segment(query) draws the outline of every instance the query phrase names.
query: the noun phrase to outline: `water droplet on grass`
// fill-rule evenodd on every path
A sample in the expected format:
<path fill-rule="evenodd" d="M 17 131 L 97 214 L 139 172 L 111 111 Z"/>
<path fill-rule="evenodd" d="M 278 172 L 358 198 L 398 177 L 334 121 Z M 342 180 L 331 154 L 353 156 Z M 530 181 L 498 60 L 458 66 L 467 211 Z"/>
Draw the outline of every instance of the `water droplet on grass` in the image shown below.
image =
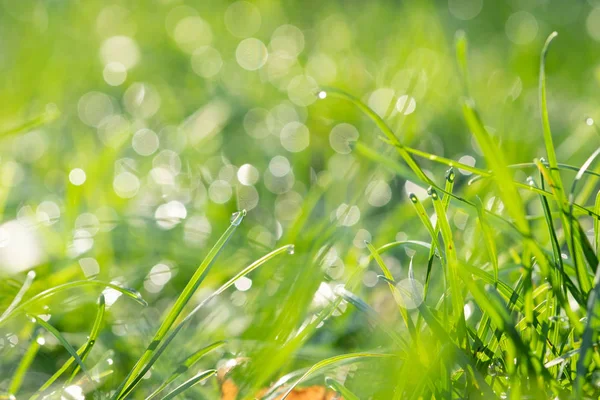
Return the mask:
<path fill-rule="evenodd" d="M 239 226 L 243 219 L 246 215 L 247 213 L 245 209 L 240 211 L 239 211 L 232 214 L 230 221 L 232 225 Z"/>
<path fill-rule="evenodd" d="M 287 252 L 289 255 L 293 255 L 295 252 L 295 246 L 293 245 L 289 245 L 287 249 Z"/>
<path fill-rule="evenodd" d="M 319 91 L 317 96 L 318 96 L 319 99 L 325 99 L 327 97 L 327 93 L 324 91 Z"/>
<path fill-rule="evenodd" d="M 454 182 L 456 174 L 455 173 L 453 168 L 451 168 L 447 170 L 446 175 L 446 180 L 451 183 Z"/>
<path fill-rule="evenodd" d="M 592 118 L 588 117 L 587 119 L 586 117 L 585 123 L 589 126 L 595 125 L 594 124 L 594 120 Z"/>

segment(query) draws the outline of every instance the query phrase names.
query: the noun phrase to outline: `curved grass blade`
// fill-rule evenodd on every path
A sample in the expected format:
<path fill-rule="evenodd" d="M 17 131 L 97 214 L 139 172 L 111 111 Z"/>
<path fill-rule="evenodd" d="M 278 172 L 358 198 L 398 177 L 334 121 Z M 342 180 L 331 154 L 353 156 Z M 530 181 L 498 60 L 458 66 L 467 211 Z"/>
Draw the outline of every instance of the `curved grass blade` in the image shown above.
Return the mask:
<path fill-rule="evenodd" d="M 188 380 L 167 394 L 162 400 L 169 400 L 179 395 L 186 390 L 203 381 L 214 375 L 218 371 L 214 370 L 209 370 L 201 372 Z"/>
<path fill-rule="evenodd" d="M 147 303 L 142 297 L 140 293 L 133 289 L 125 288 L 109 282 L 90 280 L 83 280 L 81 281 L 76 281 L 56 286 L 41 292 L 14 308 L 12 311 L 3 318 L 0 318 L 0 325 L 7 320 L 19 312 L 24 311 L 28 307 L 42 300 L 67 290 L 85 286 L 99 286 L 105 288 L 107 287 L 116 290 L 146 307 Z"/>
<path fill-rule="evenodd" d="M 372 256 L 384 274 L 395 301 L 397 304 L 401 315 L 408 329 L 412 336 L 416 335 L 414 323 L 408 314 L 406 307 L 395 286 L 394 285 L 394 278 L 390 271 L 385 264 L 383 260 L 373 245 L 369 242 L 365 240 L 365 244 Z"/>
<path fill-rule="evenodd" d="M 82 362 L 84 362 L 96 342 L 105 313 L 105 298 L 103 294 L 101 294 L 98 301 L 98 308 L 95 319 L 90 334 L 86 343 L 77 350 L 77 353 L 81 359 Z M 73 363 L 76 360 L 71 356 L 62 366 L 59 370 L 50 377 L 36 392 L 29 400 L 34 400 L 38 397 L 64 374 Z M 73 380 L 73 379 L 79 370 L 79 365 L 77 365 L 67 383 Z"/>
<path fill-rule="evenodd" d="M 21 386 L 24 377 L 34 360 L 40 348 L 40 343 L 37 341 L 44 336 L 40 333 L 35 333 L 33 337 L 27 350 L 19 362 L 8 388 L 8 392 L 9 396 L 15 396 L 18 392 Z"/>
<path fill-rule="evenodd" d="M 391 357 L 391 354 L 363 352 L 361 353 L 350 353 L 332 357 L 321 361 L 315 364 L 311 367 L 297 380 L 291 385 L 281 398 L 281 400 L 285 400 L 295 387 L 314 373 L 318 371 L 338 364 L 352 362 L 363 361 L 366 359 Z"/>
<path fill-rule="evenodd" d="M 150 400 L 155 397 L 171 383 L 180 376 L 186 372 L 201 359 L 205 355 L 222 346 L 227 342 L 223 341 L 218 341 L 199 350 L 191 355 L 181 363 L 179 367 L 150 395 L 145 400 Z"/>
<path fill-rule="evenodd" d="M 36 275 L 35 271 L 29 271 L 26 276 L 26 278 L 14 299 L 4 312 L 0 316 L 0 321 L 6 319 L 18 305 L 27 291 L 31 286 Z"/>
<path fill-rule="evenodd" d="M 329 95 L 347 100 L 357 107 L 371 119 L 387 138 L 395 147 L 400 155 L 410 168 L 417 176 L 421 180 L 429 185 L 434 185 L 434 182 L 428 177 L 405 149 L 403 145 L 397 137 L 381 117 L 357 98 L 339 89 L 330 87 L 324 87 L 323 90 Z"/>
<path fill-rule="evenodd" d="M 222 293 L 234 284 L 237 280 L 258 268 L 276 256 L 283 253 L 292 253 L 293 245 L 286 245 L 269 253 L 257 260 L 237 274 L 195 307 L 164 339 L 162 342 L 157 344 L 150 352 L 147 363 L 140 368 L 136 375 L 126 387 L 124 383 L 120 389 L 122 392 L 122 397 L 126 397 L 133 390 L 162 354 L 170 343 L 192 317 L 202 308 L 214 298 Z"/>
<path fill-rule="evenodd" d="M 339 382 L 329 377 L 325 378 L 325 385 L 341 395 L 343 399 L 348 400 L 359 400 L 359 398 L 342 384 Z"/>
<path fill-rule="evenodd" d="M 75 350 L 59 331 L 54 327 L 42 319 L 36 316 L 30 316 L 33 320 L 41 326 L 56 338 L 64 347 L 79 366 L 84 373 L 89 377 L 88 371 L 84 364 L 82 360 Z"/>

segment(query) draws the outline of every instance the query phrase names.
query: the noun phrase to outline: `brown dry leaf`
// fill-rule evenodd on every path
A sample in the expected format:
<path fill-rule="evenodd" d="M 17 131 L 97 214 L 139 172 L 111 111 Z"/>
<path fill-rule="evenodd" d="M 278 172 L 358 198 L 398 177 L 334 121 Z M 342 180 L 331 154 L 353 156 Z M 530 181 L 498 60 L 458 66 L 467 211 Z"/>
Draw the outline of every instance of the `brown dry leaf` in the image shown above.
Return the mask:
<path fill-rule="evenodd" d="M 312 386 L 304 388 L 295 389 L 288 395 L 287 400 L 333 400 L 335 397 L 335 393 L 326 389 L 325 387 L 319 386 Z M 238 392 L 238 388 L 229 378 L 223 382 L 221 389 L 221 400 L 236 400 Z M 279 400 L 284 396 L 282 395 L 276 399 Z M 339 400 L 343 400 L 341 397 Z"/>

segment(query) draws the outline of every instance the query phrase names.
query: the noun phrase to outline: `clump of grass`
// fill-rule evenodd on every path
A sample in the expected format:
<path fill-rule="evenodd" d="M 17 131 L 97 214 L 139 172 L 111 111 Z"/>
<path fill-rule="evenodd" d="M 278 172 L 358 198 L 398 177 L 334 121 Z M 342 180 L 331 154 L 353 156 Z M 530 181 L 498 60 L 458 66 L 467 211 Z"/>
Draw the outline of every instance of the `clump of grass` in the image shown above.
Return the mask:
<path fill-rule="evenodd" d="M 545 58 L 555 33 L 548 38 L 540 62 L 540 107 L 547 162 L 540 158 L 528 164 L 509 165 L 498 141 L 486 128 L 468 88 L 466 36 L 457 35 L 456 55 L 464 86 L 461 106 L 466 124 L 481 149 L 488 168 L 477 168 L 406 146 L 380 116 L 354 96 L 335 88 L 324 88 L 320 98 L 338 98 L 352 103 L 371 119 L 403 162 L 384 156 L 360 141 L 354 148 L 354 153 L 428 189 L 428 200 L 410 194 L 408 199 L 430 242 L 411 240 L 383 243 L 365 242 L 366 254 L 343 285 L 337 286 L 325 307 L 315 312 L 308 310 L 318 283 L 313 279 L 333 241 L 335 228 L 326 220 L 309 225 L 309 216 L 318 213 L 319 201 L 327 185 L 316 185 L 284 238 L 291 243 L 270 252 L 249 265 L 186 313 L 186 308 L 244 217 L 245 211 L 235 214 L 229 227 L 211 249 L 162 320 L 157 331 L 135 363 L 114 387 L 103 381 L 114 370 L 91 368 L 85 363 L 100 333 L 105 313 L 104 296 L 99 297 L 96 316 L 86 343 L 76 351 L 66 336 L 34 312 L 39 304 L 55 294 L 90 286 L 114 289 L 145 305 L 138 292 L 104 281 L 81 281 L 50 288 L 22 301 L 34 278 L 29 274 L 16 298 L 0 318 L 0 325 L 29 312 L 38 329 L 45 329 L 63 345 L 70 357 L 55 374 L 31 394 L 31 398 L 61 396 L 75 384 L 116 400 L 128 398 L 174 398 L 219 374 L 216 365 L 208 369 L 196 367 L 211 351 L 229 347 L 223 340 L 199 344 L 193 352 L 182 355 L 179 366 L 150 390 L 142 390 L 141 384 L 185 325 L 204 307 L 243 277 L 281 255 L 295 253 L 297 274 L 285 283 L 289 295 L 265 312 L 265 325 L 271 327 L 246 364 L 237 368 L 241 395 L 249 399 L 264 386 L 270 386 L 263 398 L 287 398 L 296 386 L 315 376 L 346 399 L 371 398 L 409 399 L 430 398 L 597 398 L 600 394 L 600 356 L 598 349 L 600 301 L 600 270 L 598 260 L 600 194 L 593 209 L 575 201 L 577 183 L 585 177 L 598 152 L 593 153 L 574 178 L 569 193 L 565 189 L 563 173 L 572 172 L 574 167 L 559 163 L 554 148 L 547 105 Z M 326 357 L 309 367 L 293 369 L 292 359 L 323 324 L 346 304 L 354 308 L 385 336 L 380 347 Z M 358 283 L 366 268 L 378 268 L 382 285 L 388 286 L 400 318 L 379 314 L 360 296 Z M 426 253 L 426 265 L 415 267 L 412 260 L 408 272 L 409 288 L 402 286 L 381 254 L 405 245 Z M 10 381 L 8 395 L 19 395 L 21 384 L 39 349 L 37 331 Z M 449 213 L 460 208 L 474 218 L 472 243 L 456 235 L 449 222 Z M 425 172 L 414 157 L 422 158 L 450 167 L 442 186 Z M 359 383 L 346 382 L 334 376 L 336 369 L 349 364 L 356 368 Z M 515 181 L 514 168 L 535 168 L 537 175 L 524 182 Z M 496 195 L 503 208 L 485 206 L 478 195 L 488 191 Z M 580 220 L 594 218 L 594 246 L 590 242 Z M 466 185 L 458 180 L 453 168 L 460 168 L 477 175 Z M 533 217 L 528 213 L 527 202 L 539 202 L 544 215 Z M 426 270 L 423 290 L 416 284 L 415 269 Z M 462 189 L 485 183 L 484 190 L 474 193 Z M 542 245 L 539 235 L 543 232 L 551 239 L 549 247 Z M 272 385 L 268 382 L 285 371 L 289 373 Z M 376 381 L 369 383 L 368 370 L 375 371 Z M 500 233 L 511 238 L 500 242 Z"/>

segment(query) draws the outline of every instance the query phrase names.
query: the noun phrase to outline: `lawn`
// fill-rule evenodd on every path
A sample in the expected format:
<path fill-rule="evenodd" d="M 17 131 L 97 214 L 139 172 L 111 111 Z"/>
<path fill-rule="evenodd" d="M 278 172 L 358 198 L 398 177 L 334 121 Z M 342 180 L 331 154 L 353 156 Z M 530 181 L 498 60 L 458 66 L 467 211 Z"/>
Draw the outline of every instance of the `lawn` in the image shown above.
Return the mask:
<path fill-rule="evenodd" d="M 7 0 L 0 2 L 0 365 L 0 399 L 345 399 L 596 399 L 600 397 L 600 163 L 600 125 L 600 3 L 594 1 L 378 0 L 374 1 L 198 0 L 107 1 Z"/>

